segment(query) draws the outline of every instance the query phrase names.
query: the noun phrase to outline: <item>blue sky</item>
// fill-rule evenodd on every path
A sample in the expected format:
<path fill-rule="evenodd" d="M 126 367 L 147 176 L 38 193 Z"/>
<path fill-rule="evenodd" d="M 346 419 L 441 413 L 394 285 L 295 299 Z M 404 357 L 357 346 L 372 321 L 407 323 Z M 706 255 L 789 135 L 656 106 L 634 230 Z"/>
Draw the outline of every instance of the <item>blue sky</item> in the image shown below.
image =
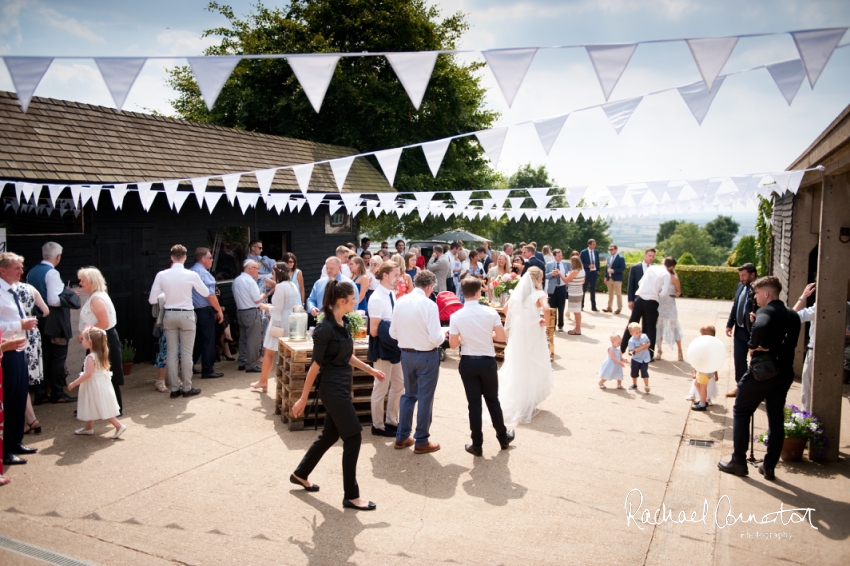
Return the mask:
<path fill-rule="evenodd" d="M 601 110 L 572 114 L 547 159 L 531 124 L 511 129 L 498 168 L 509 174 L 522 163 L 545 164 L 559 184 L 616 183 L 729 175 L 785 169 L 850 102 L 850 48 L 836 50 L 813 91 L 804 83 L 790 109 L 765 70 L 732 77 L 723 84 L 702 127 L 698 125 L 676 92 L 646 98 L 621 133 L 616 135 Z M 618 42 L 785 31 L 822 27 L 850 26 L 850 2 L 843 0 L 702 1 L 690 0 L 532 0 L 521 2 L 502 0 L 429 0 L 444 13 L 465 12 L 472 27 L 461 44 L 466 49 Z M 103 0 L 0 0 L 0 53 L 22 55 L 197 55 L 216 39 L 199 37 L 203 29 L 225 24 L 224 19 L 205 10 L 206 1 L 173 1 L 119 2 Z M 605 101 L 584 49 L 539 51 L 511 109 L 487 69 L 481 75 L 489 91 L 487 105 L 501 112 L 500 126 L 541 118 Z M 612 101 L 692 82 L 701 77 L 684 42 L 640 45 L 611 97 Z M 113 103 L 92 61 L 83 59 L 54 62 L 35 94 L 109 106 Z M 155 109 L 170 114 L 173 94 L 165 84 L 164 66 L 184 63 L 180 59 L 148 62 L 129 97 L 127 110 Z M 723 71 L 728 72 L 798 56 L 789 35 L 741 40 Z M 5 68 L 0 66 L 0 90 L 14 90 Z M 240 15 L 251 10 L 251 1 L 229 2 Z M 268 6 L 285 4 L 269 1 Z"/>

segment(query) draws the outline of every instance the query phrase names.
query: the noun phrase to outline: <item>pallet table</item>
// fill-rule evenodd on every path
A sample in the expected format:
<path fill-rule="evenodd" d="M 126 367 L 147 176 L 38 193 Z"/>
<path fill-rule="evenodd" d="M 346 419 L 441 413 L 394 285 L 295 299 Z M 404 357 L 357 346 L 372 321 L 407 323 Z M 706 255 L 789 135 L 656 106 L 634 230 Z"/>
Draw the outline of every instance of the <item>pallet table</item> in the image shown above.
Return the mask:
<path fill-rule="evenodd" d="M 555 327 L 557 319 L 557 308 L 550 308 L 550 315 L 549 324 L 546 329 L 547 339 L 550 355 L 550 360 L 554 362 L 554 339 Z M 503 360 L 506 343 L 500 342 L 494 342 L 497 360 Z M 504 326 L 506 316 L 503 308 L 497 304 L 490 304 L 499 314 Z"/>

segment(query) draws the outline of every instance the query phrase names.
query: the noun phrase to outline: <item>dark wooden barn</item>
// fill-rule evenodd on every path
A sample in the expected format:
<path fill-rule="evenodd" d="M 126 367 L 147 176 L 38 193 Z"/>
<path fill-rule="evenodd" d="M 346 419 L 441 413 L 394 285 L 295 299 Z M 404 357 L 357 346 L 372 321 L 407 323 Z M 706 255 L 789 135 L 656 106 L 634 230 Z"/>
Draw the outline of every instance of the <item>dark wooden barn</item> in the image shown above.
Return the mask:
<path fill-rule="evenodd" d="M 71 203 L 79 185 L 154 182 L 153 189 L 162 191 L 162 180 L 196 178 L 318 161 L 358 153 L 355 149 L 254 133 L 54 99 L 34 98 L 26 114 L 21 112 L 15 95 L 0 91 L 0 194 L 7 249 L 25 256 L 27 270 L 40 262 L 43 242 L 54 240 L 65 248 L 59 270 L 64 280 L 75 283 L 78 268 L 94 264 L 104 273 L 118 315 L 120 335 L 139 346 L 137 361 L 149 359 L 153 353 L 152 320 L 147 298 L 155 274 L 168 266 L 170 246 L 180 242 L 190 250 L 202 246 L 212 247 L 217 262 L 214 268 L 227 306 L 232 266 L 225 265 L 227 246 L 257 238 L 264 240 L 265 254 L 276 259 L 285 251 L 296 253 L 308 290 L 321 272 L 322 264 L 337 245 L 356 240 L 357 224 L 341 210 L 332 215 L 324 204 L 313 214 L 303 202 L 300 209 L 278 211 L 262 202 L 243 213 L 238 201 L 219 200 L 211 213 L 190 194 L 178 214 L 160 192 L 146 213 L 133 183 L 117 211 L 106 186 L 100 195 L 96 210 L 91 200 L 78 211 Z M 363 159 L 357 159 L 352 166 L 342 192 L 371 193 L 393 191 L 382 174 Z M 308 192 L 335 193 L 338 188 L 328 164 L 314 167 Z M 270 194 L 301 193 L 292 170 L 278 170 Z M 32 183 L 41 194 L 26 204 L 19 203 L 15 181 Z M 258 193 L 257 179 L 253 174 L 240 177 L 239 192 Z M 209 178 L 208 192 L 223 191 L 222 178 Z M 47 186 L 62 187 L 54 206 Z M 191 182 L 183 181 L 179 191 L 192 191 Z"/>

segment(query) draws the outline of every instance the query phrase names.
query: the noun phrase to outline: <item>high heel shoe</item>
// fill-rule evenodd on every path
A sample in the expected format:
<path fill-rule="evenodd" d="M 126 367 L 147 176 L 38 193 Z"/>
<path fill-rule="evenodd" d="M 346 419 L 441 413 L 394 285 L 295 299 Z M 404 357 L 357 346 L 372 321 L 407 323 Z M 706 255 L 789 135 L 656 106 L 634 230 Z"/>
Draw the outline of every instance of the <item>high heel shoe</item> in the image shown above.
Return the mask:
<path fill-rule="evenodd" d="M 233 356 L 227 356 L 226 354 L 222 354 L 224 358 L 228 361 L 235 361 L 237 358 Z"/>
<path fill-rule="evenodd" d="M 260 385 L 259 381 L 250 384 L 250 388 L 253 389 L 261 389 L 264 394 L 268 391 L 268 385 Z"/>
<path fill-rule="evenodd" d="M 313 484 L 308 487 L 292 474 L 290 476 L 290 483 L 301 486 L 305 491 L 315 492 L 319 491 L 319 485 Z"/>
<path fill-rule="evenodd" d="M 37 435 L 42 433 L 42 428 L 39 423 L 38 419 L 34 419 L 33 421 L 27 424 L 27 428 L 24 432 L 25 435 L 31 432 Z M 39 426 L 32 426 L 37 424 Z"/>

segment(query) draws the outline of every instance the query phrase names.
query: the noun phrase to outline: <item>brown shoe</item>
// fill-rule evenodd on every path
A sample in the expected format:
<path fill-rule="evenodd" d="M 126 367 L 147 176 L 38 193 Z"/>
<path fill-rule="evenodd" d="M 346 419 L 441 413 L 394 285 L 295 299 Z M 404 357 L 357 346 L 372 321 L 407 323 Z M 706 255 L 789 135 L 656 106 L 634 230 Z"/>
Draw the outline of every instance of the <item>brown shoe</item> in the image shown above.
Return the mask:
<path fill-rule="evenodd" d="M 726 394 L 726 397 L 736 397 L 737 393 L 737 387 L 736 389 Z"/>
<path fill-rule="evenodd" d="M 401 442 L 397 441 L 394 444 L 395 449 L 403 449 L 410 446 L 414 445 L 415 441 L 412 437 L 408 437 L 408 438 Z"/>
<path fill-rule="evenodd" d="M 612 309 L 608 308 L 604 308 L 606 309 L 602 309 L 602 312 L 611 313 L 612 311 Z"/>
<path fill-rule="evenodd" d="M 427 444 L 414 447 L 414 454 L 423 454 L 433 452 L 440 450 L 440 446 L 438 443 L 434 443 L 429 441 Z"/>
<path fill-rule="evenodd" d="M 621 310 L 619 309 L 613 312 L 615 313 L 613 314 L 617 315 L 621 313 Z"/>

